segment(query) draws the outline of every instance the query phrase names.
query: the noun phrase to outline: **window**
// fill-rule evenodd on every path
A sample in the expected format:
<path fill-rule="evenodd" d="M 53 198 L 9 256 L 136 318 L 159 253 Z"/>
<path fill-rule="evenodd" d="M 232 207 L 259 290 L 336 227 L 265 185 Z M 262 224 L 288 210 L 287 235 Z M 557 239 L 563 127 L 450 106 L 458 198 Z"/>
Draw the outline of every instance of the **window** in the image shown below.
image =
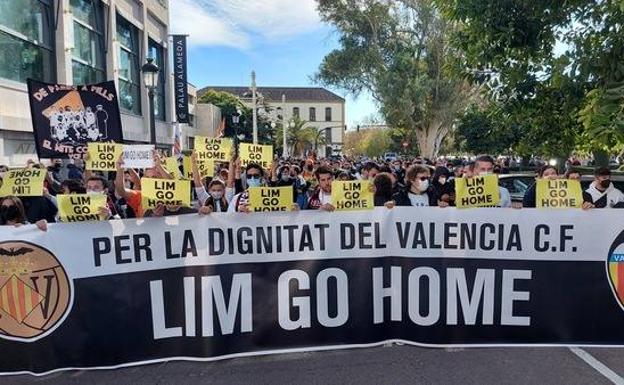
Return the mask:
<path fill-rule="evenodd" d="M 117 38 L 119 45 L 119 49 L 118 53 L 119 57 L 119 95 L 120 105 L 123 110 L 139 115 L 141 114 L 140 85 L 139 48 L 138 31 L 133 25 L 117 14 Z"/>
<path fill-rule="evenodd" d="M 325 121 L 330 122 L 328 121 L 332 121 L 332 111 L 331 107 L 326 107 L 325 110 Z"/>
<path fill-rule="evenodd" d="M 332 129 L 331 127 L 327 127 L 326 129 L 325 127 L 325 141 L 327 145 L 331 144 L 332 142 Z"/>
<path fill-rule="evenodd" d="M 309 110 L 309 121 L 311 122 L 315 122 L 316 120 L 316 109 L 314 107 L 310 107 Z"/>
<path fill-rule="evenodd" d="M 77 85 L 84 84 L 96 83 L 104 81 L 106 77 L 105 72 L 105 52 L 103 32 L 103 10 L 100 0 L 71 0 L 70 3 L 72 8 L 73 18 L 73 33 L 74 47 L 72 55 L 73 84 Z"/>
<path fill-rule="evenodd" d="M 293 107 L 293 117 L 295 118 L 299 118 L 300 116 L 300 112 L 299 107 Z"/>
<path fill-rule="evenodd" d="M 162 121 L 166 120 L 165 111 L 165 77 L 166 71 L 163 51 L 163 47 L 150 38 L 148 41 L 148 52 L 147 57 L 154 58 L 154 64 L 158 66 L 159 70 L 158 77 L 158 85 L 155 91 L 154 110 L 155 118 Z"/>
<path fill-rule="evenodd" d="M 54 82 L 55 76 L 53 13 L 52 0 L 0 0 L 0 77 L 24 83 L 28 78 L 49 82 Z"/>

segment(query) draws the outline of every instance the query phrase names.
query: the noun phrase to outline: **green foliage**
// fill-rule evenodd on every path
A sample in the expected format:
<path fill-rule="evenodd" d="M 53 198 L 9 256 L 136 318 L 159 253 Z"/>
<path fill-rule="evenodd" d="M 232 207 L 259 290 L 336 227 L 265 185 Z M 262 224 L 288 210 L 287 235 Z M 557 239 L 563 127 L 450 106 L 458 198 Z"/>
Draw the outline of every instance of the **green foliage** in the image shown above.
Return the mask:
<path fill-rule="evenodd" d="M 458 144 L 461 151 L 476 154 L 503 154 L 510 153 L 513 146 L 517 144 L 517 135 L 520 128 L 516 125 L 510 126 L 501 112 L 498 106 L 485 110 L 473 104 L 467 111 L 463 117 L 459 121 L 455 135 L 455 139 Z"/>
<path fill-rule="evenodd" d="M 412 142 L 413 147 L 417 144 L 423 154 L 430 157 L 436 155 L 445 136 L 450 132 L 453 122 L 469 98 L 466 84 L 448 71 L 447 66 L 456 53 L 450 46 L 449 37 L 454 25 L 446 22 L 428 0 L 400 0 L 391 2 L 378 0 L 319 0 L 318 8 L 323 20 L 335 26 L 340 35 L 340 48 L 333 51 L 325 57 L 315 77 L 317 81 L 326 85 L 335 86 L 356 94 L 365 90 L 371 93 L 381 106 L 381 112 L 388 125 L 413 131 L 416 140 Z"/>
<path fill-rule="evenodd" d="M 220 108 L 222 114 L 226 119 L 226 136 L 243 135 L 244 137 L 243 141 L 247 142 L 251 142 L 253 138 L 253 126 L 252 109 L 248 107 L 236 96 L 227 92 L 213 90 L 209 90 L 198 99 L 198 103 L 207 103 L 212 104 Z M 276 130 L 271 127 L 271 121 L 267 118 L 259 114 L 257 123 L 258 127 L 258 135 L 259 143 L 264 144 L 273 144 L 275 141 Z M 232 115 L 238 113 L 240 110 L 239 126 L 234 125 L 232 121 Z M 267 110 L 271 110 L 266 106 L 263 107 Z"/>
<path fill-rule="evenodd" d="M 383 157 L 384 153 L 391 150 L 392 142 L 390 135 L 389 130 L 375 129 L 369 129 L 367 130 L 345 132 L 343 151 L 348 155 L 353 156 Z"/>
<path fill-rule="evenodd" d="M 624 23 L 623 1 L 605 0 L 451 0 L 435 0 L 448 19 L 459 24 L 452 43 L 464 54 L 458 55 L 452 67 L 455 72 L 474 82 L 484 85 L 491 100 L 496 103 L 502 103 L 511 120 L 520 122 L 528 129 L 517 147 L 531 153 L 547 152 L 563 154 L 575 148 L 584 150 L 609 149 L 624 142 L 624 117 L 622 111 L 624 99 L 624 35 L 621 30 Z"/>

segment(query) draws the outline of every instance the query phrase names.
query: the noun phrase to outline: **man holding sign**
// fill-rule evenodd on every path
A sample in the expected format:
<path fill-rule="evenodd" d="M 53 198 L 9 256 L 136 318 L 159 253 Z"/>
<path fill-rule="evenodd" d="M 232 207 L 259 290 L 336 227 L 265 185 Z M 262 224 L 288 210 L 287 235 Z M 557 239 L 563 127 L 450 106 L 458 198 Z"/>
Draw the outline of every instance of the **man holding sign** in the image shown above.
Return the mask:
<path fill-rule="evenodd" d="M 511 198 L 509 192 L 506 188 L 498 186 L 498 176 L 493 173 L 494 165 L 494 161 L 492 157 L 488 155 L 482 155 L 476 159 L 474 167 L 474 176 L 471 178 L 458 178 L 455 183 L 456 193 L 456 205 L 458 208 L 481 207 L 511 207 Z"/>
<path fill-rule="evenodd" d="M 114 185 L 117 196 L 124 199 L 134 212 L 137 218 L 143 217 L 142 192 L 140 189 L 127 189 L 125 185 L 124 172 L 124 157 L 122 154 L 117 161 L 116 166 L 116 175 Z M 154 167 L 145 169 L 143 176 L 146 178 L 155 178 L 172 179 L 172 177 L 162 166 L 160 158 L 156 152 L 152 150 L 152 163 Z"/>
<path fill-rule="evenodd" d="M 197 212 L 190 208 L 190 181 L 178 179 L 167 179 L 141 178 L 142 192 L 142 208 L 149 209 L 145 214 L 146 217 L 155 216 L 161 216 L 187 214 Z"/>

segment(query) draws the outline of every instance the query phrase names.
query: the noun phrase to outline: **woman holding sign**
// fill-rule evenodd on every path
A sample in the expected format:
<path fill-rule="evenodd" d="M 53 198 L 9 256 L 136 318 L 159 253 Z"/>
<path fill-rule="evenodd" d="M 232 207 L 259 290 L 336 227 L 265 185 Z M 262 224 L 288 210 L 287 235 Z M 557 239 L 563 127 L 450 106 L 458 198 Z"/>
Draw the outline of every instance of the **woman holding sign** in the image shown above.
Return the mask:
<path fill-rule="evenodd" d="M 523 200 L 523 207 L 528 208 L 536 208 L 536 183 L 535 183 L 529 187 L 525 193 Z M 538 170 L 537 179 L 555 179 L 559 178 L 558 172 L 556 167 L 547 165 Z"/>

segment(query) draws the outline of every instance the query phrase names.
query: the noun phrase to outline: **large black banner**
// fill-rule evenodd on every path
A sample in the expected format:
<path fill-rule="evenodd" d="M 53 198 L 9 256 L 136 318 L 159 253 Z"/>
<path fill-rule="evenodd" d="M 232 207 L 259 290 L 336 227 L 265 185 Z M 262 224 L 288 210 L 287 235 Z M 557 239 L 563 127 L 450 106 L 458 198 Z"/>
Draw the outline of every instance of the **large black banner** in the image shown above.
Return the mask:
<path fill-rule="evenodd" d="M 368 346 L 393 340 L 423 346 L 564 345 L 624 345 L 624 312 L 621 303 L 624 292 L 624 223 L 617 211 L 601 212 L 486 209 L 469 210 L 412 208 L 339 214 L 319 213 L 224 214 L 205 217 L 189 216 L 82 224 L 52 224 L 47 234 L 31 228 L 0 229 L 0 357 L 0 373 L 42 373 L 64 368 L 106 368 L 175 359 L 218 359 L 243 355 Z M 591 232 L 601 222 L 604 232 Z"/>
<path fill-rule="evenodd" d="M 174 51 L 173 49 L 174 59 L 174 79 L 175 97 L 176 115 L 178 123 L 189 123 L 188 98 L 187 67 L 187 50 L 186 35 L 172 35 Z"/>
<path fill-rule="evenodd" d="M 111 81 L 96 84 L 75 86 L 45 83 L 28 79 L 28 89 L 32 121 L 37 151 L 39 158 L 82 158 L 86 156 L 87 142 L 108 142 L 113 141 L 119 143 L 123 141 L 121 122 L 115 83 Z"/>

